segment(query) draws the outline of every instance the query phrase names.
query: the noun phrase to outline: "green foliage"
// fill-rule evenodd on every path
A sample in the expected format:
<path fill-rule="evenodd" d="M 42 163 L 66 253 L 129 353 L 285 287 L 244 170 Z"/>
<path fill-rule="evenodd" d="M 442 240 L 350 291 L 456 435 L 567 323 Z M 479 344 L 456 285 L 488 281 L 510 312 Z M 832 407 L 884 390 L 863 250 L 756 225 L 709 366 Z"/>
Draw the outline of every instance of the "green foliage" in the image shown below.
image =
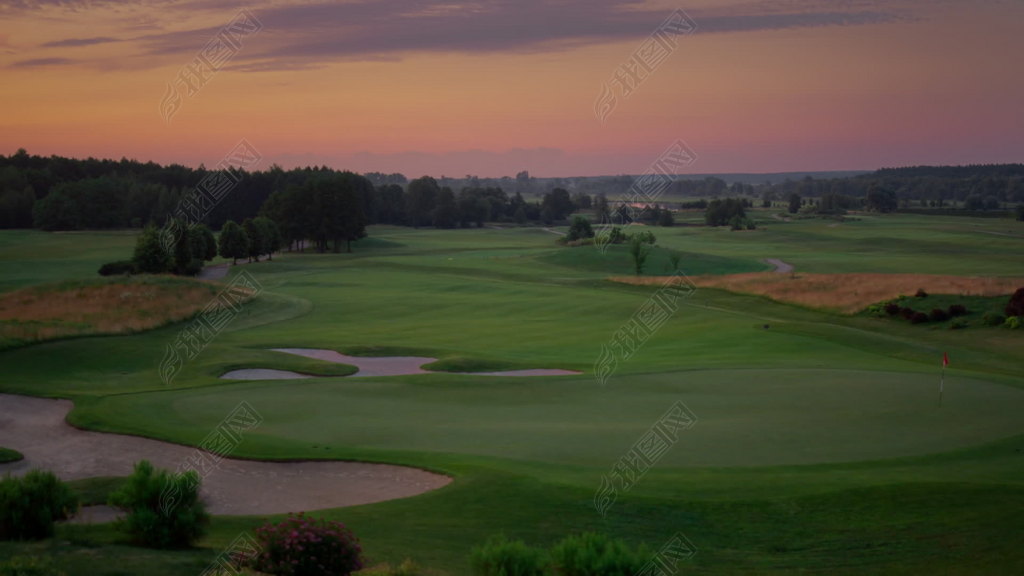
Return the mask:
<path fill-rule="evenodd" d="M 237 263 L 237 259 L 247 257 L 249 252 L 249 239 L 245 230 L 232 220 L 228 220 L 224 225 L 221 231 L 219 241 L 219 252 L 222 257 L 232 259 L 234 265 Z"/>
<path fill-rule="evenodd" d="M 189 275 L 190 266 L 193 259 L 192 244 L 188 226 L 186 222 L 178 218 L 170 229 L 178 231 L 174 239 L 173 256 L 173 270 L 175 274 L 182 275 Z"/>
<path fill-rule="evenodd" d="M 1020 316 L 1011 316 L 1006 319 L 1004 324 L 1007 328 L 1015 330 L 1020 328 L 1024 323 L 1024 319 Z"/>
<path fill-rule="evenodd" d="M 248 246 L 246 256 L 249 260 L 258 262 L 260 257 L 265 251 L 264 247 L 265 241 L 264 234 L 264 230 L 257 226 L 252 219 L 245 219 L 241 225 L 248 239 Z"/>
<path fill-rule="evenodd" d="M 894 211 L 899 206 L 895 192 L 875 184 L 868 189 L 866 196 L 866 208 L 871 211 L 886 213 Z"/>
<path fill-rule="evenodd" d="M 555 573 L 561 576 L 634 576 L 650 559 L 650 552 L 644 547 L 633 551 L 624 541 L 612 539 L 605 534 L 591 533 L 567 536 L 551 550 L 551 560 Z"/>
<path fill-rule="evenodd" d="M 14 557 L 0 561 L 0 576 L 64 576 L 65 573 L 57 569 L 51 560 L 32 556 L 14 556 Z"/>
<path fill-rule="evenodd" d="M 135 272 L 135 263 L 131 260 L 121 260 L 103 264 L 97 272 L 102 276 L 125 275 L 129 275 Z"/>
<path fill-rule="evenodd" d="M 456 201 L 454 192 L 447 186 L 440 189 L 437 195 L 437 199 L 436 204 L 432 212 L 432 223 L 434 227 L 444 229 L 454 229 L 459 222 L 459 207 Z"/>
<path fill-rule="evenodd" d="M 181 548 L 190 546 L 205 534 L 210 519 L 199 496 L 200 480 L 198 475 L 193 469 L 180 474 L 155 469 L 146 459 L 135 464 L 133 473 L 122 487 L 110 495 L 109 504 L 122 509 L 128 514 L 117 522 L 117 527 L 128 534 L 135 545 L 154 548 Z"/>
<path fill-rule="evenodd" d="M 1004 324 L 1006 317 L 1000 314 L 990 312 L 985 314 L 982 319 L 983 324 L 987 326 L 1000 326 Z"/>
<path fill-rule="evenodd" d="M 788 198 L 788 204 L 787 209 L 790 214 L 795 214 L 799 211 L 801 207 L 802 199 L 800 195 L 796 193 L 791 193 Z"/>
<path fill-rule="evenodd" d="M 553 220 L 562 220 L 572 213 L 575 207 L 568 191 L 562 188 L 555 188 L 543 196 L 541 207 L 543 212 L 545 210 L 549 218 Z"/>
<path fill-rule="evenodd" d="M 55 521 L 68 518 L 78 508 L 78 499 L 68 486 L 57 478 L 52 472 L 40 470 L 31 470 L 23 478 L 7 476 L 0 480 L 0 540 L 18 540 L 47 538 L 53 535 Z"/>
<path fill-rule="evenodd" d="M 471 552 L 470 561 L 473 574 L 477 576 L 544 576 L 546 572 L 547 559 L 543 551 L 529 546 L 520 540 L 510 540 L 502 536 L 491 537 L 485 544 L 474 548 Z"/>
<path fill-rule="evenodd" d="M 745 207 L 746 201 L 742 199 L 734 198 L 728 198 L 723 200 L 719 199 L 713 200 L 707 204 L 705 211 L 705 223 L 709 226 L 717 227 L 718 226 L 728 225 L 736 216 L 742 219 L 746 217 Z"/>
<path fill-rule="evenodd" d="M 668 208 L 660 210 L 658 214 L 657 219 L 657 225 L 663 227 L 670 227 L 674 226 L 674 218 L 672 213 Z"/>
<path fill-rule="evenodd" d="M 574 216 L 570 229 L 566 237 L 568 241 L 575 241 L 586 238 L 594 238 L 594 233 L 589 220 L 581 216 Z"/>
<path fill-rule="evenodd" d="M 0 447 L 0 463 L 6 463 L 19 461 L 23 459 L 23 455 L 19 452 L 15 450 L 7 448 Z"/>
<path fill-rule="evenodd" d="M 647 259 L 650 253 L 650 245 L 646 243 L 637 235 L 634 235 L 630 238 L 629 251 L 633 261 L 635 274 L 638 276 L 642 274 Z"/>
<path fill-rule="evenodd" d="M 135 269 L 140 273 L 157 274 L 169 272 L 173 265 L 172 258 L 165 250 L 160 241 L 160 232 L 154 227 L 147 227 L 137 239 L 132 260 Z"/>
<path fill-rule="evenodd" d="M 253 560 L 253 567 L 261 572 L 282 576 L 346 576 L 363 568 L 362 548 L 357 537 L 340 522 L 310 518 L 299 512 L 278 523 L 268 523 L 256 529 L 255 534 L 260 552 Z"/>
<path fill-rule="evenodd" d="M 283 240 L 278 226 L 272 219 L 265 217 L 259 217 L 253 220 L 262 237 L 264 254 L 267 254 L 269 260 L 272 260 L 273 253 L 281 249 Z"/>

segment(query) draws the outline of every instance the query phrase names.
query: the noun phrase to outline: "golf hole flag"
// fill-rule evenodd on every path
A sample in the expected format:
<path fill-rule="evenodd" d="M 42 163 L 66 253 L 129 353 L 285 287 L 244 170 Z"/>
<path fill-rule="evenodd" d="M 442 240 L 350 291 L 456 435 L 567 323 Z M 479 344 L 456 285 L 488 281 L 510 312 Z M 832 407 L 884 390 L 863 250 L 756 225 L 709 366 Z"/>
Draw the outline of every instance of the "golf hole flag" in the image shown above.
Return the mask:
<path fill-rule="evenodd" d="M 942 363 L 943 368 L 947 367 L 949 363 L 948 353 L 944 353 Z"/>

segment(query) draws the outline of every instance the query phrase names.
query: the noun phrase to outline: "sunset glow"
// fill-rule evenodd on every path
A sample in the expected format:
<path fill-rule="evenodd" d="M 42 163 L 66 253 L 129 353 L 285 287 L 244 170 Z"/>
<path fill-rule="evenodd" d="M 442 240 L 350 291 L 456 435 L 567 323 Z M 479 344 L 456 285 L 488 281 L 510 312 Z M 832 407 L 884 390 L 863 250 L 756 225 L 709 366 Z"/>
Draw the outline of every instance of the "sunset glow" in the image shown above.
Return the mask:
<path fill-rule="evenodd" d="M 526 170 L 539 177 L 639 173 L 671 142 L 681 138 L 698 154 L 692 173 L 867 169 L 896 165 L 1019 162 L 1024 154 L 1024 80 L 1016 64 L 1024 50 L 1024 4 L 1013 2 L 832 2 L 805 0 L 781 3 L 695 1 L 682 4 L 613 0 L 439 2 L 405 0 L 326 2 L 304 0 L 233 3 L 192 0 L 153 5 L 140 2 L 27 1 L 0 2 L 0 154 L 26 148 L 31 154 L 106 157 L 213 165 L 243 137 L 262 152 L 265 166 L 323 164 L 343 169 L 457 176 L 503 176 Z M 695 33 L 675 37 L 676 49 L 601 123 L 593 110 L 601 87 L 673 10 L 681 9 L 698 24 Z M 159 108 L 168 84 L 240 10 L 250 11 L 263 28 L 245 38 L 235 55 L 165 122 Z"/>

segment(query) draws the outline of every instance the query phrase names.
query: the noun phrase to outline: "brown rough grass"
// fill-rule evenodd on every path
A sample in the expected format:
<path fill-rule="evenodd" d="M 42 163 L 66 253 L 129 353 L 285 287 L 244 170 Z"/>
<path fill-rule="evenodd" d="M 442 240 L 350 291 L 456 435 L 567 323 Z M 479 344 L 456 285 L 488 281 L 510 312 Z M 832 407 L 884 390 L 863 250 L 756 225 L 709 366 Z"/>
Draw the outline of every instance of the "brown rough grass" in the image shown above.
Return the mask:
<path fill-rule="evenodd" d="M 1008 295 L 1024 285 L 1024 277 L 971 277 L 919 274 L 892 274 L 870 273 L 828 274 L 799 273 L 792 275 L 769 272 L 716 276 L 697 276 L 689 278 L 696 286 L 722 289 L 737 293 L 761 295 L 778 301 L 849 314 L 858 312 L 872 304 L 895 298 L 900 295 L 912 295 L 920 288 L 929 293 L 986 296 Z M 634 285 L 660 285 L 666 281 L 661 277 L 640 277 L 618 276 L 609 280 Z"/>
<path fill-rule="evenodd" d="M 31 287 L 0 295 L 0 348 L 73 336 L 125 334 L 148 330 L 192 317 L 212 301 L 223 286 L 215 283 L 181 278 L 151 277 L 135 277 L 116 281 L 100 280 Z"/>

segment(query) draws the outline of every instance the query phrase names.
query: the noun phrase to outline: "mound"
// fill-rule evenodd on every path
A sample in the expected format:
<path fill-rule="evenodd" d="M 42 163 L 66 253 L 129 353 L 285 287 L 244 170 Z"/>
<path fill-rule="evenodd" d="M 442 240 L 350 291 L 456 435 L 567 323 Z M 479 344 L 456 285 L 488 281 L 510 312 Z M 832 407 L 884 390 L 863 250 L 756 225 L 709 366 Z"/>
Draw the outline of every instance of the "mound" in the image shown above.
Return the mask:
<path fill-rule="evenodd" d="M 190 318 L 212 302 L 219 292 L 224 289 L 222 285 L 178 277 L 138 276 L 124 279 L 98 279 L 86 281 L 74 281 L 31 287 L 0 295 L 0 349 L 74 336 L 128 334 L 147 330 Z"/>

